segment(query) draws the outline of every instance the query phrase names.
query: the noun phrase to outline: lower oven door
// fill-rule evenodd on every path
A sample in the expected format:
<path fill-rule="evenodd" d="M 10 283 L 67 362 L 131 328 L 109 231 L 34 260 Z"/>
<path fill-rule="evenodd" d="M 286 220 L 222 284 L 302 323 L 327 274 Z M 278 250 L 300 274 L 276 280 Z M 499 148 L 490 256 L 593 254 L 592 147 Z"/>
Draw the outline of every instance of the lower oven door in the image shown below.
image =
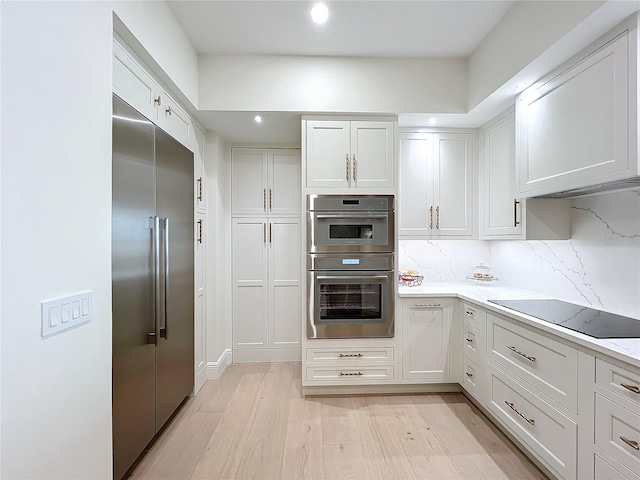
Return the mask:
<path fill-rule="evenodd" d="M 309 271 L 309 309 L 307 331 L 307 338 L 389 338 L 394 336 L 394 290 L 393 271 Z"/>

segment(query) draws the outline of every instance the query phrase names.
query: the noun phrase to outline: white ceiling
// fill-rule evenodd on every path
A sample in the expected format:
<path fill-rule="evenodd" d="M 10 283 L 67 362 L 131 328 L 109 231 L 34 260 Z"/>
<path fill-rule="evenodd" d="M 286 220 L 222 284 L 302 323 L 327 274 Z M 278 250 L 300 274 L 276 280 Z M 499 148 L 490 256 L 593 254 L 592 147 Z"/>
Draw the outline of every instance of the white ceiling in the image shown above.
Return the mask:
<path fill-rule="evenodd" d="M 275 1 L 185 1 L 168 1 L 171 9 L 199 53 L 220 54 L 258 54 L 393 57 L 467 57 L 512 5 L 513 0 L 485 1 L 430 1 L 426 0 L 362 1 L 343 0 L 328 2 L 330 17 L 325 25 L 319 26 L 312 23 L 309 12 L 314 2 L 303 0 Z"/>

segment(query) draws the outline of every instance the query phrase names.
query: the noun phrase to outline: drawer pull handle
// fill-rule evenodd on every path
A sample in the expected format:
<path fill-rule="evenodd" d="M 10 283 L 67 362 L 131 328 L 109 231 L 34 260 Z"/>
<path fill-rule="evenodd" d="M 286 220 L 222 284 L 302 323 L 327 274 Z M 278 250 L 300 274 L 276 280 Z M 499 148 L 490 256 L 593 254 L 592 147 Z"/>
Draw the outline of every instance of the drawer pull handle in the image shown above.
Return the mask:
<path fill-rule="evenodd" d="M 638 394 L 640 394 L 640 389 L 638 386 L 621 383 L 620 385 L 626 389 Z"/>
<path fill-rule="evenodd" d="M 362 353 L 352 354 L 345 354 L 341 353 L 337 356 L 339 356 L 339 358 L 348 358 L 359 357 L 363 357 L 363 355 Z"/>
<path fill-rule="evenodd" d="M 474 377 L 473 376 L 473 374 L 468 372 L 465 372 L 466 376 L 470 378 Z"/>
<path fill-rule="evenodd" d="M 534 425 L 535 424 L 535 420 L 534 419 L 530 419 L 525 416 L 516 409 L 513 403 L 512 403 L 505 401 L 505 404 L 510 408 L 517 414 L 522 418 L 527 421 L 530 425 Z"/>
<path fill-rule="evenodd" d="M 364 374 L 361 372 L 354 372 L 356 373 L 348 372 L 339 372 L 339 376 L 361 376 Z"/>
<path fill-rule="evenodd" d="M 465 314 L 473 317 L 474 316 L 474 312 L 471 310 L 466 310 Z"/>
<path fill-rule="evenodd" d="M 640 450 L 640 447 L 637 441 L 630 440 L 622 436 L 618 437 L 625 443 L 636 450 Z"/>
<path fill-rule="evenodd" d="M 433 304 L 414 304 L 414 307 L 441 307 L 441 304 L 437 303 Z"/>
<path fill-rule="evenodd" d="M 465 338 L 466 342 L 471 343 L 473 343 L 473 339 L 466 338 L 466 340 Z"/>
<path fill-rule="evenodd" d="M 527 355 L 519 351 L 513 346 L 506 346 L 506 348 L 523 357 L 532 362 L 536 362 L 536 358 L 532 356 Z"/>
<path fill-rule="evenodd" d="M 169 106 L 166 110 L 166 112 L 170 117 L 173 113 L 173 111 L 171 106 Z"/>

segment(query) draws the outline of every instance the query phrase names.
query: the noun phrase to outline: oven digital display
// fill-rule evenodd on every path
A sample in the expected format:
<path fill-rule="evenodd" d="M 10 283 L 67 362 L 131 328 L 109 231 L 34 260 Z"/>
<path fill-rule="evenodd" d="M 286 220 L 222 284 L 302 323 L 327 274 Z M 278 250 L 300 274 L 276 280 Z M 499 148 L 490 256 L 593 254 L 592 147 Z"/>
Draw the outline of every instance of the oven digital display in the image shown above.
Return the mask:
<path fill-rule="evenodd" d="M 343 265 L 358 265 L 360 264 L 360 260 L 358 259 L 343 259 L 342 262 Z"/>
<path fill-rule="evenodd" d="M 373 239 L 373 224 L 345 225 L 339 224 L 341 225 L 329 225 L 329 237 L 332 239 Z"/>

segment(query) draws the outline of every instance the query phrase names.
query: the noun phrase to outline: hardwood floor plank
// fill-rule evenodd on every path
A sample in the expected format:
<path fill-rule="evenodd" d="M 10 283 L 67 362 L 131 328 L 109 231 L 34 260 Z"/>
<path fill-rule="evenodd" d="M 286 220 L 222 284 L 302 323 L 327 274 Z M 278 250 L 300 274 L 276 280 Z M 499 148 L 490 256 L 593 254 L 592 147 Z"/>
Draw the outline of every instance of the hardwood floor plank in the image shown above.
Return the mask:
<path fill-rule="evenodd" d="M 317 397 L 317 401 L 322 405 L 322 423 L 323 445 L 337 445 L 356 444 L 361 445 L 362 441 L 358 429 L 358 423 L 356 417 L 355 402 L 357 397 L 345 395 L 347 396 L 325 397 Z"/>
<path fill-rule="evenodd" d="M 353 443 L 345 444 L 326 444 L 324 447 L 324 454 L 326 465 L 326 479 L 331 480 L 353 479 L 362 480 L 367 478 L 368 471 L 361 444 Z"/>
<path fill-rule="evenodd" d="M 236 388 L 246 369 L 243 365 L 231 365 L 226 368 L 222 377 L 218 380 L 205 382 L 195 399 L 196 402 L 193 407 L 195 411 L 206 412 L 223 412 L 226 408 Z"/>
<path fill-rule="evenodd" d="M 266 376 L 265 386 L 259 399 L 247 441 L 242 452 L 236 476 L 239 479 L 281 479 L 283 454 L 284 452 L 291 394 L 291 386 L 293 382 L 293 363 L 273 364 Z"/>

